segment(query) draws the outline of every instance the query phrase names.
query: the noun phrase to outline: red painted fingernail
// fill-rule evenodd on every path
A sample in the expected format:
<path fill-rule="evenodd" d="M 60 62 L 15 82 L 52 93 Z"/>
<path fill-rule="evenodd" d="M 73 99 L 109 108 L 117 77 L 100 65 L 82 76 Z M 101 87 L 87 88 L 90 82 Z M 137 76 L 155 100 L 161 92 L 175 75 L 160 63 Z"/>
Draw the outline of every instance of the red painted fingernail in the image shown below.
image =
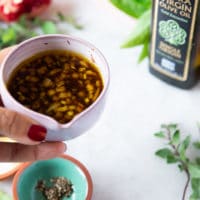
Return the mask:
<path fill-rule="evenodd" d="M 32 125 L 29 130 L 28 132 L 28 136 L 31 140 L 36 141 L 41 141 L 45 140 L 46 135 L 47 131 L 46 128 L 43 127 L 39 125 Z"/>

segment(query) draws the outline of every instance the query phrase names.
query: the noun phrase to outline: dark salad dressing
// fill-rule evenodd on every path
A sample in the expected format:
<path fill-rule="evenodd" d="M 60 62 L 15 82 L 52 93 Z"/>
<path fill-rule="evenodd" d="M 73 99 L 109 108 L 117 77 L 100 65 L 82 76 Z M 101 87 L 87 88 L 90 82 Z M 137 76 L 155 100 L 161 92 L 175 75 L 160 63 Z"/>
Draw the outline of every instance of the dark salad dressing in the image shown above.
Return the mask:
<path fill-rule="evenodd" d="M 73 119 L 78 114 L 91 105 L 99 96 L 103 88 L 103 81 L 100 73 L 97 67 L 87 59 L 81 55 L 74 52 L 59 50 L 53 50 L 51 51 L 46 51 L 35 55 L 19 64 L 11 75 L 11 77 L 8 81 L 7 87 L 13 97 L 19 102 L 25 106 L 35 111 L 52 117 L 60 123 L 66 123 Z"/>

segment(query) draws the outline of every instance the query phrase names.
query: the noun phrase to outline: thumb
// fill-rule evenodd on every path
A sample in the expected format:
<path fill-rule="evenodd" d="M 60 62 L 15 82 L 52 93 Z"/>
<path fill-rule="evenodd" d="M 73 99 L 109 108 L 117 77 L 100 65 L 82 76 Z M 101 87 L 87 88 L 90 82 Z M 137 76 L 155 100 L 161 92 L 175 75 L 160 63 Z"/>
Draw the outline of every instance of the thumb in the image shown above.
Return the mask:
<path fill-rule="evenodd" d="M 37 144 L 45 140 L 46 132 L 47 132 L 46 128 L 41 126 L 31 119 L 14 111 L 1 107 L 0 108 L 0 133 L 5 136 L 17 141 L 17 142 L 25 144 Z"/>

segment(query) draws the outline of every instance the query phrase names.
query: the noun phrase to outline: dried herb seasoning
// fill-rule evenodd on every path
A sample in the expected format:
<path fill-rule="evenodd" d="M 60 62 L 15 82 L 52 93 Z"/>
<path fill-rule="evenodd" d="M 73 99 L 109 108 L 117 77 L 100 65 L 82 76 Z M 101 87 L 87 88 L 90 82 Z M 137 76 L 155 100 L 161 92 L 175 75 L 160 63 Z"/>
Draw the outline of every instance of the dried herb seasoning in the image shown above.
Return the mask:
<path fill-rule="evenodd" d="M 51 179 L 50 180 L 51 186 L 49 187 L 44 180 L 39 180 L 36 186 L 36 190 L 37 190 L 42 193 L 46 200 L 63 200 L 61 199 L 65 197 L 69 197 L 71 196 L 73 192 L 72 183 L 67 178 L 63 177 L 55 177 Z"/>

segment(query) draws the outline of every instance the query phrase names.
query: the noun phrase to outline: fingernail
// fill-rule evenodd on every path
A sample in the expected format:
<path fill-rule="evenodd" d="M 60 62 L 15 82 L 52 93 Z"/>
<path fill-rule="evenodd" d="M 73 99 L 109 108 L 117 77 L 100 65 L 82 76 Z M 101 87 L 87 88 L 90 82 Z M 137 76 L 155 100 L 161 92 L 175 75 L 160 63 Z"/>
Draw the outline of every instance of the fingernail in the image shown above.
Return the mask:
<path fill-rule="evenodd" d="M 31 140 L 40 142 L 41 141 L 45 140 L 46 135 L 47 131 L 46 128 L 43 127 L 39 125 L 32 125 L 29 130 L 28 132 L 28 136 Z"/>

